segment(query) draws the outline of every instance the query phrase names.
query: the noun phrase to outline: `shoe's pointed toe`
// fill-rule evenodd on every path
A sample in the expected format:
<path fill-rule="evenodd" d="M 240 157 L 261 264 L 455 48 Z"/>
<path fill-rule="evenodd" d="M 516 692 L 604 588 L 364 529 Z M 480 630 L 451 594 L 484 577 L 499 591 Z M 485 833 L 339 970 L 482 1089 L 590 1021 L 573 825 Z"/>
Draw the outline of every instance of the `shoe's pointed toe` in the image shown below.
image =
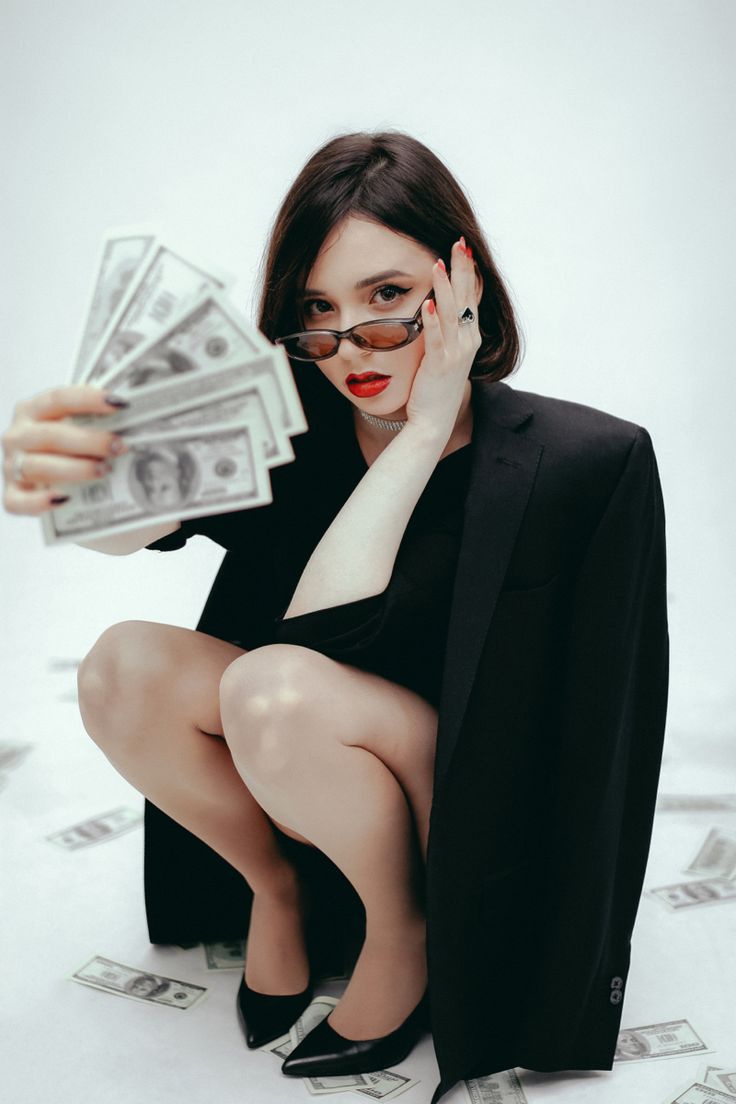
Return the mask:
<path fill-rule="evenodd" d="M 334 1030 L 325 1016 L 301 1041 L 284 1061 L 281 1068 L 285 1075 L 294 1077 L 331 1076 L 370 1072 L 388 1068 L 404 1060 L 411 1051 L 428 1024 L 428 995 L 426 991 L 420 1002 L 399 1028 L 389 1034 L 375 1039 L 353 1040 L 344 1037 Z"/>
<path fill-rule="evenodd" d="M 247 1046 L 251 1049 L 258 1048 L 287 1033 L 291 1027 L 310 1003 L 313 993 L 313 986 L 311 980 L 305 989 L 298 994 L 280 995 L 263 994 L 249 988 L 242 974 L 237 997 L 237 1005 L 238 1017 L 245 1036 Z"/>

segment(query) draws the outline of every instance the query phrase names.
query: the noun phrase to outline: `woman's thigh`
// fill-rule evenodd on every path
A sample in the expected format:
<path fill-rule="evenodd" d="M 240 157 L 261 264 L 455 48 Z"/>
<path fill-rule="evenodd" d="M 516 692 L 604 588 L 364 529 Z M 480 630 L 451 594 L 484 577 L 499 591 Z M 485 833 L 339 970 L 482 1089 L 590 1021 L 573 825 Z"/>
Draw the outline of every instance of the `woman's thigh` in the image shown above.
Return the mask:
<path fill-rule="evenodd" d="M 225 670 L 236 659 L 247 654 L 245 649 L 206 633 L 168 624 L 139 620 L 128 620 L 111 626 L 103 632 L 80 666 L 80 701 L 84 697 L 85 669 L 109 673 L 110 681 L 125 687 L 125 699 L 136 709 L 159 709 L 169 717 L 174 710 L 196 725 L 205 738 L 216 737 L 225 744 L 219 698 L 220 681 Z M 268 817 L 284 834 L 302 843 L 313 846 L 307 839 Z"/>
<path fill-rule="evenodd" d="M 246 654 L 245 649 L 205 633 L 169 624 L 138 620 L 129 620 L 112 625 L 102 633 L 80 665 L 79 671 L 80 697 L 84 696 L 86 675 L 95 672 L 108 680 L 104 691 L 107 695 L 118 693 L 129 709 L 150 708 L 153 701 L 166 708 L 167 714 L 183 713 L 204 733 L 223 738 L 219 704 L 219 683 L 226 668 L 236 659 Z"/>
<path fill-rule="evenodd" d="M 431 786 L 437 740 L 438 714 L 433 705 L 411 689 L 375 673 L 333 659 L 315 650 L 296 645 L 279 643 L 264 646 L 249 652 L 246 658 L 234 664 L 229 672 L 227 693 L 244 700 L 255 693 L 260 697 L 274 690 L 274 705 L 284 698 L 284 690 L 288 687 L 290 703 L 284 729 L 284 740 L 296 739 L 290 711 L 302 707 L 306 717 L 313 717 L 316 738 L 326 741 L 336 740 L 345 745 L 361 747 L 375 755 L 393 772 L 411 799 L 426 799 L 426 792 Z"/>

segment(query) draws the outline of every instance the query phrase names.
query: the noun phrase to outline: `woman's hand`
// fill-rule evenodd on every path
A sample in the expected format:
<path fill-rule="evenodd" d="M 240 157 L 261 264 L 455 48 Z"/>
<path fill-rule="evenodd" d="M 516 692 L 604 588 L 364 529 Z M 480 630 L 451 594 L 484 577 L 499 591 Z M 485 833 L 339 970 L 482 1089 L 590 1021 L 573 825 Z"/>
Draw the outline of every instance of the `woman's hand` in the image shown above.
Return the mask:
<path fill-rule="evenodd" d="M 8 513 L 36 515 L 53 508 L 52 498 L 60 493 L 52 484 L 78 482 L 98 478 L 108 470 L 104 460 L 128 450 L 121 437 L 107 430 L 78 426 L 60 421 L 67 415 L 82 414 L 112 414 L 118 407 L 106 403 L 104 389 L 90 385 L 74 384 L 46 390 L 16 404 L 11 424 L 2 435 L 4 488 L 3 507 Z M 14 478 L 15 459 L 20 461 L 21 479 Z M 121 448 L 115 448 L 115 441 L 120 441 Z"/>
<path fill-rule="evenodd" d="M 430 300 L 425 301 L 422 312 L 425 353 L 414 378 L 406 407 L 408 421 L 449 437 L 455 424 L 461 406 L 470 369 L 481 343 L 478 319 L 478 301 L 476 291 L 475 265 L 461 242 L 456 242 L 453 247 L 452 276 L 448 276 L 441 261 L 434 264 L 433 275 L 436 309 L 430 314 Z M 460 324 L 458 316 L 469 306 L 475 315 L 474 322 Z"/>

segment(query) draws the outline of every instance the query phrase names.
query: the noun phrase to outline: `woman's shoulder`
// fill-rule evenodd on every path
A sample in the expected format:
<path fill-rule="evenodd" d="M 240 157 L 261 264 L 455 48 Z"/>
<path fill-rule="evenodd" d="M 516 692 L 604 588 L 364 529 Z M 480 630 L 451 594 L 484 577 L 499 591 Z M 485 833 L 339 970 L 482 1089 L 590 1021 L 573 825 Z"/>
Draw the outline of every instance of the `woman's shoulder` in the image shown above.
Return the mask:
<path fill-rule="evenodd" d="M 652 444 L 650 435 L 646 428 L 633 420 L 601 408 L 574 400 L 511 387 L 502 380 L 493 385 L 499 390 L 492 405 L 507 416 L 515 411 L 517 422 L 521 421 L 520 415 L 525 416 L 523 432 L 554 450 L 579 460 L 591 457 L 609 456 L 614 459 L 628 453 L 636 442 L 651 449 Z"/>
<path fill-rule="evenodd" d="M 586 403 L 514 388 L 500 380 L 484 393 L 488 417 L 484 424 L 491 434 L 493 423 L 500 424 L 541 447 L 539 489 L 557 501 L 567 498 L 579 503 L 606 501 L 625 471 L 629 470 L 633 480 L 644 479 L 657 464 L 650 435 L 646 428 L 632 420 Z"/>

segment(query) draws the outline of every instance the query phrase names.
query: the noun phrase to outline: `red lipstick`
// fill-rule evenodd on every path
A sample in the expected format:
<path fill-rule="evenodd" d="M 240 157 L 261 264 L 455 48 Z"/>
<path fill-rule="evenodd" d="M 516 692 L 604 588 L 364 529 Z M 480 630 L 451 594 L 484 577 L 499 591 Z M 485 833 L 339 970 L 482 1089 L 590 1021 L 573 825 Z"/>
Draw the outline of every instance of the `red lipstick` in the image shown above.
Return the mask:
<path fill-rule="evenodd" d="M 386 376 L 373 372 L 368 372 L 358 375 L 352 373 L 346 377 L 346 384 L 351 393 L 359 397 L 371 397 L 379 393 L 385 389 L 390 381 L 391 376 Z"/>

